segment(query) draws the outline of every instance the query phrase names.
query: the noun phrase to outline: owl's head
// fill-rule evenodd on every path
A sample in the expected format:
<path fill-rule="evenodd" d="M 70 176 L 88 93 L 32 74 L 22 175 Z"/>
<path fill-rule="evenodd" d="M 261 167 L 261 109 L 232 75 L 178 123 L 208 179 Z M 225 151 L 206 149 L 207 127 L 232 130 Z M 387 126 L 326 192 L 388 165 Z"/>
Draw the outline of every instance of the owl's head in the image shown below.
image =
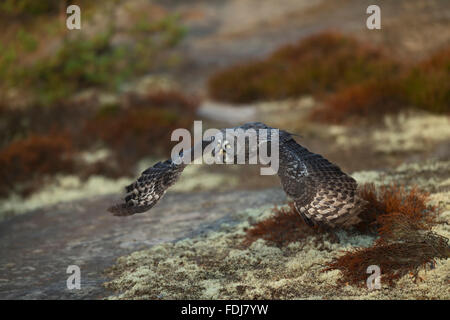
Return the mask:
<path fill-rule="evenodd" d="M 267 143 L 271 138 L 271 133 L 267 129 L 268 134 L 261 134 L 261 128 L 247 127 L 246 128 L 240 127 L 223 130 L 219 134 L 215 136 L 213 155 L 218 160 L 222 159 L 223 162 L 228 163 L 236 163 L 240 164 L 249 163 L 249 159 L 257 157 L 260 146 L 267 147 Z"/>
<path fill-rule="evenodd" d="M 224 133 L 224 134 L 216 136 L 216 138 L 213 143 L 215 144 L 213 149 L 212 154 L 219 162 L 230 163 L 236 163 L 238 153 L 243 151 L 238 143 L 238 141 L 234 135 L 229 133 L 228 134 Z"/>

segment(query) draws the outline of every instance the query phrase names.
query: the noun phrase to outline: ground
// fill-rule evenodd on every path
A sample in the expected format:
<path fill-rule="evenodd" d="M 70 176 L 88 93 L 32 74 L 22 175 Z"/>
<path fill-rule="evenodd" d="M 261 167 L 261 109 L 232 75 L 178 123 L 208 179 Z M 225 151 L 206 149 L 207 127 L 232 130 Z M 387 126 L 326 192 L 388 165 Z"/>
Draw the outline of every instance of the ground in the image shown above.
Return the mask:
<path fill-rule="evenodd" d="M 113 217 L 105 209 L 120 199 L 120 190 L 132 179 L 126 178 L 115 180 L 95 176 L 84 182 L 75 176 L 62 176 L 29 198 L 16 196 L 0 201 L 0 299 L 124 299 L 217 298 L 338 299 L 343 298 L 362 299 L 450 299 L 449 260 L 440 260 L 434 269 L 421 272 L 423 281 L 416 283 L 407 275 L 393 288 L 383 285 L 382 290 L 370 292 L 366 288 L 338 287 L 339 271 L 322 272 L 323 265 L 346 249 L 370 244 L 374 238 L 339 232 L 339 242 L 327 241 L 319 243 L 312 237 L 279 249 L 259 239 L 248 248 L 241 247 L 244 228 L 270 215 L 272 206 L 285 204 L 287 200 L 276 177 L 261 177 L 254 166 L 189 167 L 179 182 L 150 213 L 126 217 Z M 270 101 L 246 106 L 220 105 L 206 98 L 205 83 L 209 75 L 218 69 L 236 62 L 265 56 L 281 44 L 296 41 L 318 31 L 337 28 L 367 41 L 381 44 L 396 55 L 417 60 L 449 42 L 448 10 L 438 10 L 447 0 L 425 1 L 381 1 L 383 32 L 368 31 L 365 26 L 365 8 L 373 1 L 300 1 L 296 0 L 266 1 L 266 6 L 258 6 L 259 1 L 196 1 L 187 5 L 182 1 L 164 1 L 165 9 L 177 11 L 190 30 L 180 46 L 184 55 L 182 67 L 170 76 L 183 89 L 205 98 L 198 114 L 207 127 L 224 127 L 247 121 L 259 121 L 300 134 L 298 142 L 336 163 L 362 183 L 398 182 L 410 187 L 416 185 L 431 193 L 431 201 L 443 208 L 436 232 L 449 238 L 450 146 L 449 117 L 420 113 L 404 113 L 372 123 L 357 123 L 347 126 L 332 126 L 310 123 L 306 112 L 319 103 L 311 96 L 276 102 Z M 67 290 L 67 267 L 74 264 L 81 267 L 81 290 Z M 148 86 L 147 78 L 131 87 Z M 154 163 L 157 159 L 148 159 L 139 169 Z"/>
<path fill-rule="evenodd" d="M 337 281 L 341 276 L 340 271 L 323 271 L 327 262 L 351 248 L 370 246 L 376 238 L 356 233 L 341 231 L 337 232 L 338 242 L 319 236 L 311 236 L 302 241 L 279 247 L 260 239 L 248 247 L 243 245 L 245 231 L 251 224 L 266 218 L 272 214 L 273 205 L 257 206 L 249 206 L 244 210 L 231 212 L 231 220 L 222 222 L 213 230 L 195 237 L 189 237 L 183 240 L 156 245 L 149 249 L 135 252 L 130 255 L 119 258 L 116 265 L 108 271 L 108 275 L 114 279 L 106 283 L 107 288 L 116 290 L 118 294 L 108 297 L 112 299 L 367 299 L 450 299 L 449 281 L 450 261 L 446 259 L 438 261 L 437 265 L 431 270 L 421 272 L 422 280 L 417 284 L 410 275 L 404 276 L 394 287 L 384 283 L 381 290 L 370 291 L 366 288 L 349 285 L 342 287 Z M 353 175 L 360 183 L 371 182 L 376 184 L 392 182 L 411 184 L 411 178 L 424 189 L 432 192 L 431 203 L 449 202 L 450 185 L 447 177 L 450 169 L 450 161 L 406 166 L 401 167 L 394 171 L 384 173 L 366 172 L 358 172 Z M 433 230 L 447 238 L 450 234 L 448 223 L 450 213 L 447 203 L 447 209 L 440 214 L 439 223 Z M 440 174 L 446 172 L 446 177 Z"/>

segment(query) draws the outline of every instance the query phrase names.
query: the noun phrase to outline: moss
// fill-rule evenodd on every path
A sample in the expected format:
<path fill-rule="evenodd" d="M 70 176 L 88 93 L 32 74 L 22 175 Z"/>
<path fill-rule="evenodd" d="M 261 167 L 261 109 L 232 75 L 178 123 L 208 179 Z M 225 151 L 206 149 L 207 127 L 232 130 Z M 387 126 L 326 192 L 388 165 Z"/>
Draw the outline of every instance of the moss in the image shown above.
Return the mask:
<path fill-rule="evenodd" d="M 239 180 L 237 176 L 233 176 L 219 173 L 210 173 L 203 171 L 199 165 L 189 165 L 184 171 L 182 176 L 180 177 L 180 181 L 171 188 L 172 191 L 181 192 L 188 192 L 198 190 L 221 190 L 233 188 L 239 184 Z"/>
<path fill-rule="evenodd" d="M 351 128 L 339 125 L 335 125 L 328 127 L 327 133 L 331 136 L 335 137 L 336 141 L 340 148 L 361 147 L 371 146 L 378 153 L 388 155 L 402 153 L 409 153 L 429 150 L 433 147 L 450 139 L 450 117 L 421 112 L 402 112 L 396 115 L 387 115 L 382 118 L 381 126 L 364 132 L 359 135 L 352 134 Z"/>
<path fill-rule="evenodd" d="M 447 161 L 439 161 L 430 160 L 420 163 L 405 163 L 399 166 L 394 170 L 378 171 L 368 171 L 356 172 L 352 174 L 359 184 L 369 183 L 373 183 L 377 186 L 384 184 L 399 183 L 405 186 L 417 186 L 421 189 L 432 194 L 449 191 L 444 182 L 450 177 L 450 163 Z"/>
<path fill-rule="evenodd" d="M 450 118 L 443 116 L 437 116 L 429 114 L 422 114 L 412 115 L 402 114 L 398 117 L 387 116 L 384 120 L 385 128 L 376 130 L 372 134 L 372 139 L 376 146 L 376 150 L 383 153 L 404 152 L 412 152 L 424 150 L 432 143 L 449 140 L 450 138 Z"/>
<path fill-rule="evenodd" d="M 83 182 L 79 177 L 71 175 L 59 175 L 54 178 L 52 182 L 42 187 L 30 196 L 26 197 L 16 193 L 12 194 L 7 198 L 0 200 L 0 220 L 19 214 L 44 207 L 50 206 L 59 203 L 64 203 L 89 197 L 117 192 L 119 192 L 122 185 L 126 185 L 130 182 L 130 178 L 110 179 L 100 176 L 92 176 Z"/>
<path fill-rule="evenodd" d="M 375 239 L 373 236 L 340 232 L 337 236 L 339 241 L 313 234 L 294 242 L 278 246 L 269 240 L 257 239 L 249 245 L 244 243 L 248 230 L 276 214 L 268 207 L 244 210 L 240 212 L 232 213 L 234 219 L 240 222 L 236 225 L 223 225 L 220 229 L 198 237 L 185 239 L 174 243 L 165 243 L 119 258 L 116 265 L 109 269 L 106 274 L 112 279 L 104 285 L 108 288 L 115 290 L 119 293 L 108 298 L 114 299 L 300 299 L 450 299 L 448 280 L 450 261 L 443 259 L 437 261 L 433 270 L 421 270 L 418 275 L 422 280 L 416 284 L 410 274 L 402 275 L 394 287 L 390 287 L 387 282 L 382 282 L 382 289 L 373 291 L 349 284 L 341 285 L 342 272 L 338 270 L 322 271 L 325 265 L 341 254 L 342 250 L 352 250 L 356 247 L 370 247 Z M 398 183 L 410 182 L 409 176 L 426 176 L 431 172 L 439 173 L 443 166 L 448 166 L 449 162 L 435 164 L 431 163 L 422 165 L 403 167 L 397 172 L 391 174 Z M 448 222 L 449 212 L 444 210 L 438 218 L 433 230 L 449 238 Z M 431 200 L 448 199 L 449 191 L 442 190 L 431 195 Z M 384 180 L 378 174 L 365 175 L 368 182 L 374 182 Z M 446 173 L 439 181 L 444 181 L 450 175 Z M 137 268 L 145 267 L 136 273 Z"/>

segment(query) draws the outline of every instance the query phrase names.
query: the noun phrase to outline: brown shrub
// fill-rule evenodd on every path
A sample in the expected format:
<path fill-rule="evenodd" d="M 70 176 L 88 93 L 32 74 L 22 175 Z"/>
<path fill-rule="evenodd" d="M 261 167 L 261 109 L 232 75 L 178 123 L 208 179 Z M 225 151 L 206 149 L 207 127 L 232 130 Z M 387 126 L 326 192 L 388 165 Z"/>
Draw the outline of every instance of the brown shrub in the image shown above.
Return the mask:
<path fill-rule="evenodd" d="M 429 58 L 410 69 L 402 80 L 402 89 L 410 104 L 414 106 L 431 112 L 442 113 L 450 113 L 450 47 L 446 47 L 433 55 Z"/>
<path fill-rule="evenodd" d="M 331 123 L 346 123 L 356 118 L 377 118 L 389 113 L 394 113 L 409 107 L 413 107 L 436 113 L 450 113 L 450 48 L 445 48 L 426 60 L 411 67 L 398 74 L 389 75 L 387 79 L 366 81 L 340 90 L 326 99 L 323 107 L 317 109 L 312 112 L 311 117 L 314 120 Z"/>
<path fill-rule="evenodd" d="M 16 191 L 25 193 L 36 187 L 45 175 L 72 172 L 74 168 L 74 163 L 72 157 L 74 151 L 72 145 L 71 140 L 67 135 L 59 133 L 53 133 L 46 135 L 32 135 L 25 139 L 19 140 L 0 150 L 0 195 L 5 195 L 12 191 Z"/>
<path fill-rule="evenodd" d="M 128 94 L 127 98 L 125 102 L 125 108 L 142 107 L 156 106 L 160 108 L 168 109 L 176 111 L 182 114 L 193 114 L 196 112 L 199 102 L 199 101 L 196 97 L 190 96 L 185 95 L 178 91 L 170 90 L 164 90 L 160 91 L 152 92 L 148 94 L 143 96 L 135 94 Z"/>
<path fill-rule="evenodd" d="M 0 147 L 4 147 L 17 139 L 24 139 L 31 135 L 46 135 L 52 132 L 63 131 L 69 133 L 73 140 L 74 145 L 80 146 L 83 139 L 80 129 L 85 121 L 93 116 L 95 109 L 96 100 L 90 100 L 83 103 L 72 104 L 68 103 L 61 103 L 50 106 L 34 105 L 27 108 L 10 108 L 0 104 L 0 130 L 2 134 L 0 138 Z"/>
<path fill-rule="evenodd" d="M 267 219 L 257 223 L 247 230 L 245 238 L 243 242 L 244 246 L 250 246 L 255 241 L 259 239 L 263 239 L 276 246 L 281 247 L 288 245 L 289 243 L 301 241 L 310 236 L 315 235 L 319 236 L 324 233 L 320 233 L 318 228 L 312 228 L 308 226 L 300 216 L 296 210 L 293 203 L 289 203 L 287 208 L 284 207 L 280 208 L 276 207 L 272 210 L 275 214 Z"/>
<path fill-rule="evenodd" d="M 359 231 L 364 232 L 371 232 L 375 231 L 385 239 L 391 237 L 400 235 L 394 227 L 399 226 L 400 219 L 405 223 L 407 222 L 417 230 L 430 230 L 435 223 L 438 207 L 427 205 L 429 195 L 415 187 L 408 191 L 403 186 L 391 185 L 381 185 L 378 189 L 372 184 L 364 184 L 358 191 L 361 197 L 369 203 L 360 215 L 362 222 L 356 226 Z"/>
<path fill-rule="evenodd" d="M 388 75 L 395 74 L 400 68 L 400 64 L 387 57 L 381 50 L 361 43 L 352 37 L 330 32 L 326 32 L 306 38 L 297 44 L 282 47 L 266 59 L 233 66 L 218 72 L 209 79 L 208 88 L 210 96 L 218 100 L 241 103 L 267 99 L 280 99 L 308 93 L 313 94 L 327 93 L 369 79 L 385 79 Z"/>
<path fill-rule="evenodd" d="M 363 286 L 368 276 L 366 272 L 368 266 L 377 265 L 381 268 L 383 280 L 392 285 L 403 275 L 412 274 L 417 278 L 420 268 L 428 265 L 433 266 L 437 258 L 450 258 L 450 248 L 448 244 L 448 239 L 435 233 L 431 229 L 436 222 L 437 208 L 426 204 L 429 196 L 415 187 L 408 191 L 403 187 L 392 185 L 381 186 L 377 190 L 373 184 L 363 185 L 359 192 L 360 196 L 369 203 L 360 216 L 363 221 L 356 226 L 356 231 L 380 236 L 370 248 L 356 248 L 331 261 L 323 271 L 327 271 L 336 269 L 341 270 L 343 277 L 338 281 L 342 284 L 347 283 Z M 298 214 L 292 202 L 287 208 L 274 208 L 274 215 L 254 225 L 246 230 L 243 245 L 249 246 L 258 239 L 263 239 L 276 246 L 283 247 L 292 242 L 302 242 L 305 238 L 315 235 L 318 245 L 326 236 L 328 240 L 337 241 L 333 233 L 309 227 Z"/>
<path fill-rule="evenodd" d="M 426 204 L 429 195 L 415 188 L 406 192 L 405 188 L 394 185 L 382 186 L 377 191 L 373 185 L 367 185 L 362 188 L 360 194 L 369 204 L 361 215 L 363 221 L 356 227 L 361 231 L 370 232 L 376 229 L 379 237 L 370 248 L 359 248 L 349 251 L 330 262 L 324 271 L 337 269 L 341 271 L 343 276 L 340 280 L 341 283 L 348 283 L 363 286 L 367 277 L 366 270 L 369 265 L 378 265 L 382 273 L 382 279 L 386 280 L 391 286 L 396 280 L 407 274 L 413 274 L 416 279 L 420 268 L 428 265 L 434 265 L 436 258 L 450 258 L 450 249 L 448 245 L 448 239 L 435 233 L 431 229 L 436 222 L 437 208 Z"/>
<path fill-rule="evenodd" d="M 142 97 L 130 94 L 123 107 L 118 107 L 113 110 L 100 110 L 97 115 L 87 122 L 84 129 L 85 135 L 103 143 L 111 149 L 119 160 L 138 160 L 142 157 L 152 155 L 157 156 L 168 155 L 171 145 L 170 136 L 172 131 L 178 128 L 190 128 L 193 122 L 197 104 L 196 100 L 188 98 L 176 92 L 161 92 Z"/>
<path fill-rule="evenodd" d="M 406 98 L 401 94 L 400 85 L 395 81 L 387 80 L 385 81 L 370 81 L 355 85 L 345 88 L 330 96 L 326 99 L 323 106 L 313 110 L 311 114 L 311 118 L 316 121 L 331 123 L 345 123 L 350 122 L 356 118 L 377 119 L 388 113 L 396 113 L 406 106 Z"/>
<path fill-rule="evenodd" d="M 366 272 L 368 266 L 372 265 L 376 265 L 380 267 L 382 284 L 386 282 L 390 285 L 394 285 L 396 280 L 405 275 L 409 274 L 413 276 L 415 281 L 419 279 L 418 274 L 419 270 L 428 266 L 432 267 L 436 262 L 435 258 L 447 258 L 450 256 L 448 248 L 448 239 L 431 232 L 422 237 L 417 237 L 415 241 L 409 242 L 393 242 L 385 243 L 378 241 L 372 246 L 368 248 L 358 248 L 332 261 L 324 271 L 339 269 L 342 273 L 342 278 L 339 279 L 339 283 L 343 284 L 347 283 L 357 285 L 363 287 L 368 276 Z"/>
<path fill-rule="evenodd" d="M 191 128 L 198 101 L 175 91 L 164 91 L 142 96 L 130 94 L 120 104 L 108 105 L 98 108 L 98 99 L 88 99 L 83 103 L 71 103 L 48 106 L 36 105 L 30 108 L 14 109 L 0 106 L 0 128 L 2 135 L 0 142 L 1 155 L 0 160 L 0 176 L 2 180 L 0 196 L 5 196 L 11 191 L 19 191 L 24 194 L 45 181 L 42 177 L 61 172 L 75 173 L 84 179 L 92 175 L 103 175 L 114 178 L 126 175 L 133 175 L 136 163 L 143 157 L 168 155 L 171 146 L 170 135 L 175 128 Z M 80 151 L 94 151 L 101 145 L 107 146 L 111 151 L 111 157 L 98 163 L 85 164 L 77 157 Z"/>

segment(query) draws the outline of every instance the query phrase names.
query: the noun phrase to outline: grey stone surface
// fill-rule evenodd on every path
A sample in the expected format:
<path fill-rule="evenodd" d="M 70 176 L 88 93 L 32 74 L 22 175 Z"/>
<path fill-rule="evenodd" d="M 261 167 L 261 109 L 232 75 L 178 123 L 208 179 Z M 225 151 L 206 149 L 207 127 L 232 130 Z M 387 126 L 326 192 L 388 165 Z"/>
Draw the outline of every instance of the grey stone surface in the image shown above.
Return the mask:
<path fill-rule="evenodd" d="M 62 203 L 52 207 L 34 211 L 0 223 L 0 299 L 101 299 L 109 294 L 101 285 L 106 280 L 102 272 L 114 263 L 119 256 L 160 243 L 194 236 L 200 233 L 216 228 L 224 222 L 234 223 L 228 213 L 249 208 L 272 204 L 280 204 L 286 201 L 285 194 L 279 189 L 268 189 L 261 191 L 242 191 L 218 193 L 211 192 L 191 193 L 168 193 L 163 200 L 148 213 L 125 217 L 114 217 L 105 210 L 110 204 L 118 200 L 118 195 L 110 195 L 68 203 Z M 66 273 L 68 265 L 78 265 L 81 270 L 81 289 L 68 290 L 66 284 L 67 278 L 71 275 Z"/>

